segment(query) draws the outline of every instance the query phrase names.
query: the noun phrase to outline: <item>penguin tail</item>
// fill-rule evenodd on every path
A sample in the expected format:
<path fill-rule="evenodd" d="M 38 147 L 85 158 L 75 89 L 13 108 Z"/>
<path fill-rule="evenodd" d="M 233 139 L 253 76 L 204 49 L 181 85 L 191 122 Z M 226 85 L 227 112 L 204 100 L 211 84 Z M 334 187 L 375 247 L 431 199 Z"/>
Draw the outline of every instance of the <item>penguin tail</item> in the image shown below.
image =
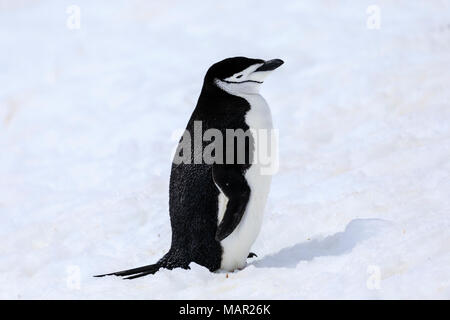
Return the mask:
<path fill-rule="evenodd" d="M 177 259 L 172 259 L 173 255 L 169 252 L 160 260 L 157 263 L 136 268 L 115 272 L 106 274 L 96 275 L 93 277 L 98 277 L 111 276 L 111 275 L 124 277 L 124 279 L 133 279 L 138 278 L 152 274 L 154 274 L 162 268 L 168 269 L 170 270 L 178 267 L 186 269 L 190 269 L 187 263 L 178 262 Z"/>
<path fill-rule="evenodd" d="M 156 273 L 160 268 L 162 268 L 161 264 L 158 262 L 159 263 L 144 266 L 136 268 L 120 271 L 106 274 L 96 275 L 93 277 L 101 277 L 114 275 L 115 276 L 119 276 L 126 277 L 123 279 L 133 279 Z"/>

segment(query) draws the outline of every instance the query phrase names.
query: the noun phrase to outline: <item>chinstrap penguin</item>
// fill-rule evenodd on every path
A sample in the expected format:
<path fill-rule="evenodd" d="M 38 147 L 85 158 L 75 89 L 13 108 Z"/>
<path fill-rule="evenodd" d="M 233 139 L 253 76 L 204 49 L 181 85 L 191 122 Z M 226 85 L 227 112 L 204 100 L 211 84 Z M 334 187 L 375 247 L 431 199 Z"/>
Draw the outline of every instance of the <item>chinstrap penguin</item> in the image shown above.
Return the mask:
<path fill-rule="evenodd" d="M 114 275 L 131 279 L 153 274 L 162 268 L 170 269 L 179 268 L 187 269 L 192 261 L 214 271 L 221 269 L 229 271 L 244 268 L 247 258 L 256 255 L 249 251 L 261 228 L 263 213 L 270 187 L 271 174 L 261 174 L 261 164 L 253 162 L 253 157 L 257 150 L 255 132 L 260 129 L 272 130 L 272 119 L 270 110 L 265 100 L 259 93 L 259 88 L 268 74 L 283 64 L 282 59 L 265 60 L 240 57 L 232 57 L 211 65 L 205 76 L 203 86 L 196 106 L 187 125 L 185 132 L 193 136 L 196 122 L 200 122 L 202 134 L 211 128 L 223 134 L 223 153 L 215 151 L 222 159 L 213 163 L 199 162 L 203 155 L 203 149 L 191 148 L 186 154 L 184 134 L 179 143 L 175 158 L 183 156 L 186 161 L 173 161 L 170 175 L 169 206 L 172 235 L 171 248 L 157 263 L 141 267 L 97 276 Z M 226 132 L 230 129 L 251 132 L 245 138 L 243 162 L 238 160 L 239 151 L 234 137 L 229 137 Z M 225 159 L 230 153 L 229 145 L 232 145 L 230 159 Z M 209 143 L 202 141 L 203 148 Z"/>

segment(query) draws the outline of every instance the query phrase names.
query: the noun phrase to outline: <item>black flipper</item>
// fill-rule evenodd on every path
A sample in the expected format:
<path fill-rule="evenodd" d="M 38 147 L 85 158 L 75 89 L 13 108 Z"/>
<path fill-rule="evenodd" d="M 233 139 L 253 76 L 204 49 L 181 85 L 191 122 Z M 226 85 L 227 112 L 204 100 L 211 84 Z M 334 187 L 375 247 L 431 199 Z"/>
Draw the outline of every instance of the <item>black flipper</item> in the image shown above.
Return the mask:
<path fill-rule="evenodd" d="M 212 173 L 214 181 L 216 184 L 228 199 L 227 207 L 222 220 L 217 228 L 216 237 L 219 242 L 231 234 L 238 225 L 241 220 L 246 208 L 250 195 L 250 189 L 246 180 L 240 168 L 234 165 L 221 165 L 217 164 L 213 166 Z"/>

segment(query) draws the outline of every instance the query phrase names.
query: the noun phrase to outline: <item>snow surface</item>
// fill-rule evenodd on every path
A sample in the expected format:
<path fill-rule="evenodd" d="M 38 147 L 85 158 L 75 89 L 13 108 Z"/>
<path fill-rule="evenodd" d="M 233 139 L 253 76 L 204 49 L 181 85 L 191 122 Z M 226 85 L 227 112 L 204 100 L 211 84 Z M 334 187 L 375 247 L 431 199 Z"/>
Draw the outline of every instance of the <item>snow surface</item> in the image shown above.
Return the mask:
<path fill-rule="evenodd" d="M 217 1 L 10 1 L 0 1 L 0 298 L 26 299 L 49 298 L 226 299 L 230 298 L 309 299 L 450 298 L 450 1 L 373 0 L 367 1 Z M 261 91 L 271 106 L 275 124 L 280 133 L 280 170 L 274 178 L 262 230 L 252 250 L 258 254 L 242 272 L 212 273 L 193 263 L 190 270 L 162 271 L 155 275 L 127 282 L 115 277 L 95 278 L 91 275 L 154 263 L 169 248 L 168 183 L 172 150 L 196 103 L 204 73 L 212 63 L 235 54 L 266 59 L 282 58 L 286 63 L 266 81 Z M 81 8 L 81 29 L 66 28 L 67 7 L 74 4 Z M 368 6 L 375 4 L 381 9 L 381 29 L 367 29 Z"/>

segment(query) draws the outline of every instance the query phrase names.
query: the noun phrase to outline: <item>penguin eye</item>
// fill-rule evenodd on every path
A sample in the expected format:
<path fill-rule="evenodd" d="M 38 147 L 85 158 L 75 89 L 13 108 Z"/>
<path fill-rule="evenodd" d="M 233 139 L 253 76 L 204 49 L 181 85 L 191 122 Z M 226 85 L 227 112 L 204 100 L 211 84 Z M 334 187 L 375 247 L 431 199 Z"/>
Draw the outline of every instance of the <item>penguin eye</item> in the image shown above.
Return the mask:
<path fill-rule="evenodd" d="M 236 77 L 238 79 L 242 77 L 244 75 L 241 74 Z"/>

